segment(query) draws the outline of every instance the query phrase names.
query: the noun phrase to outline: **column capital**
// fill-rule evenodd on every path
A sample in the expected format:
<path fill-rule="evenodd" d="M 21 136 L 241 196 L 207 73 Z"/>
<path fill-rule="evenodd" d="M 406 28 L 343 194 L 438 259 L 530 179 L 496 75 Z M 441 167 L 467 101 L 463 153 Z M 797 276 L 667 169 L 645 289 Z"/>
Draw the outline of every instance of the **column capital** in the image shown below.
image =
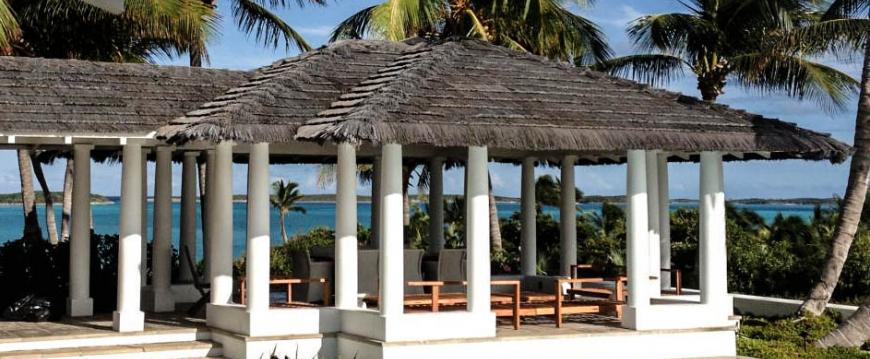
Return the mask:
<path fill-rule="evenodd" d="M 527 156 L 522 159 L 523 164 L 524 163 L 529 163 L 533 165 L 537 162 L 538 158 L 534 156 Z"/>
<path fill-rule="evenodd" d="M 195 158 L 199 156 L 200 156 L 201 152 L 199 151 L 195 151 L 183 150 L 182 153 L 184 157 L 190 157 Z"/>
<path fill-rule="evenodd" d="M 85 150 L 90 151 L 94 149 L 95 145 L 94 144 L 86 143 L 77 143 L 72 145 L 73 149 L 76 150 L 81 151 Z"/>
<path fill-rule="evenodd" d="M 578 156 L 573 154 L 567 154 L 569 155 L 564 155 L 562 159 L 562 163 L 571 163 L 571 165 L 574 165 L 578 158 Z"/>
<path fill-rule="evenodd" d="M 173 146 L 158 146 L 154 148 L 155 152 L 159 152 L 157 153 L 164 152 L 171 152 L 175 150 L 175 147 Z"/>

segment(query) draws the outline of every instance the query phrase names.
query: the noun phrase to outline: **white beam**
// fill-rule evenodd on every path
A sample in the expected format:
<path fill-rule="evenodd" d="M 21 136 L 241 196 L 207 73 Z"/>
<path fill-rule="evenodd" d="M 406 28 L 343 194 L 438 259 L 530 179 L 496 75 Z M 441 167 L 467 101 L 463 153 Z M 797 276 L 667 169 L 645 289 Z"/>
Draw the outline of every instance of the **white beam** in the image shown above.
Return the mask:
<path fill-rule="evenodd" d="M 144 331 L 144 314 L 140 309 L 140 291 L 142 260 L 141 244 L 142 238 L 141 203 L 142 173 L 142 158 L 141 145 L 132 141 L 123 147 L 120 218 L 120 232 L 118 266 L 118 286 L 117 309 L 113 314 L 113 329 L 120 332 Z"/>
<path fill-rule="evenodd" d="M 270 214 L 269 149 L 269 143 L 256 143 L 251 146 L 248 167 L 247 198 L 247 250 L 246 254 L 247 298 L 247 312 L 267 311 L 269 307 L 270 255 L 271 248 L 270 231 Z M 230 275 L 230 284 L 233 279 Z M 230 261 L 232 256 L 230 251 Z"/>
<path fill-rule="evenodd" d="M 403 202 L 402 179 L 402 146 L 398 144 L 384 144 L 382 148 L 381 165 L 381 190 L 382 194 L 381 205 L 381 241 L 379 249 L 380 259 L 380 298 L 379 309 L 382 316 L 397 316 L 403 313 L 404 284 L 403 263 Z"/>
<path fill-rule="evenodd" d="M 72 213 L 71 223 L 72 231 L 70 241 L 70 263 L 69 272 L 70 282 L 67 314 L 72 317 L 93 315 L 93 300 L 90 295 L 90 249 L 91 245 L 90 218 L 91 204 L 90 200 L 91 188 L 91 160 L 90 153 L 94 146 L 81 144 L 74 146 L 73 163 L 74 168 L 73 175 Z"/>
<path fill-rule="evenodd" d="M 521 260 L 522 274 L 528 276 L 532 276 L 537 274 L 537 260 L 536 219 L 537 211 L 536 207 L 535 186 L 535 163 L 536 159 L 532 157 L 527 157 L 523 159 L 521 172 L 521 216 L 522 220 L 521 227 Z"/>
<path fill-rule="evenodd" d="M 490 258 L 489 199 L 489 181 L 487 148 L 480 146 L 469 146 L 466 170 L 467 178 L 466 219 L 467 217 L 466 239 L 467 253 L 468 311 L 473 313 L 482 314 L 490 312 L 490 291 Z"/>
<path fill-rule="evenodd" d="M 356 191 L 357 181 L 356 172 L 357 168 L 355 147 L 348 143 L 338 144 L 336 178 L 336 189 L 335 276 L 336 284 L 335 304 L 337 308 L 344 309 L 358 308 L 358 280 L 357 276 L 358 266 L 357 215 L 357 198 Z"/>
<path fill-rule="evenodd" d="M 141 153 L 142 158 L 141 161 L 141 207 L 141 251 L 143 258 L 142 267 L 140 272 L 141 280 L 140 284 L 144 288 L 147 284 L 147 275 L 149 263 L 147 261 L 147 245 L 149 241 L 148 225 L 148 180 L 147 157 L 150 152 L 150 149 L 142 148 Z"/>

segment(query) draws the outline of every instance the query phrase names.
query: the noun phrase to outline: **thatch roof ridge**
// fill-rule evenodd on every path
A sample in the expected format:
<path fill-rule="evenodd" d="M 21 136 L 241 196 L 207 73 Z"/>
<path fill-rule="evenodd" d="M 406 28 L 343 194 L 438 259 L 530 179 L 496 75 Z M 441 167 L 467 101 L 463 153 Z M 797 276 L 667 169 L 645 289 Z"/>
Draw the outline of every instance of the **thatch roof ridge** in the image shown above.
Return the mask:
<path fill-rule="evenodd" d="M 400 52 L 406 45 L 402 43 L 379 41 L 370 41 L 364 42 L 348 40 L 331 43 L 313 51 L 277 61 L 254 71 L 254 77 L 184 116 L 175 119 L 158 131 L 158 138 L 164 138 L 172 142 L 184 142 L 192 140 L 232 140 L 245 142 L 258 141 L 280 142 L 292 140 L 295 135 L 296 128 L 303 123 L 303 119 L 296 121 L 285 119 L 280 121 L 279 126 L 264 127 L 246 123 L 251 117 L 264 116 L 270 122 L 269 115 L 261 113 L 263 107 L 288 105 L 279 103 L 278 96 L 282 94 L 305 93 L 307 87 L 328 72 L 336 72 L 341 70 L 330 68 L 345 57 L 352 57 L 355 52 L 364 52 L 377 53 L 381 51 Z M 318 97 L 331 96 L 333 94 L 323 94 Z"/>

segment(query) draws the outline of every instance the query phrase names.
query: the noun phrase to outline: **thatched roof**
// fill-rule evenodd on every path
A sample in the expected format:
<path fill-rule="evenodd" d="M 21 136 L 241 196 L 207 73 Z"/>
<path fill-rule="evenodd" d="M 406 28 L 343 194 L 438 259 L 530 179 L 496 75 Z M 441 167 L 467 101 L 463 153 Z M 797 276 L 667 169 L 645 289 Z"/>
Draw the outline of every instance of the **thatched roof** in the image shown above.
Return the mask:
<path fill-rule="evenodd" d="M 171 119 L 184 114 L 224 92 L 232 86 L 245 81 L 250 75 L 244 72 L 212 69 L 124 63 L 110 63 L 86 61 L 12 57 L 0 57 L 0 135 L 76 135 L 137 136 L 151 133 Z"/>
<path fill-rule="evenodd" d="M 708 103 L 687 96 L 656 89 L 588 70 L 575 68 L 475 40 L 432 42 L 416 40 L 402 43 L 369 41 L 346 41 L 262 68 L 257 77 L 160 130 L 159 134 L 179 143 L 190 140 L 232 140 L 246 142 L 290 142 L 297 140 L 366 143 L 393 143 L 456 147 L 479 145 L 508 150 L 596 153 L 619 153 L 629 149 L 660 149 L 677 152 L 712 150 L 740 153 L 769 153 L 770 158 L 801 158 L 843 161 L 851 148 L 829 136 L 806 130 L 791 124 Z"/>
<path fill-rule="evenodd" d="M 250 81 L 242 83 L 183 117 L 176 119 L 158 131 L 158 136 L 174 142 L 185 142 L 191 140 L 212 140 L 229 139 L 243 141 L 293 142 L 297 127 L 329 107 L 331 103 L 356 85 L 392 62 L 408 46 L 402 43 L 381 41 L 343 41 L 299 56 L 281 60 L 258 70 Z"/>

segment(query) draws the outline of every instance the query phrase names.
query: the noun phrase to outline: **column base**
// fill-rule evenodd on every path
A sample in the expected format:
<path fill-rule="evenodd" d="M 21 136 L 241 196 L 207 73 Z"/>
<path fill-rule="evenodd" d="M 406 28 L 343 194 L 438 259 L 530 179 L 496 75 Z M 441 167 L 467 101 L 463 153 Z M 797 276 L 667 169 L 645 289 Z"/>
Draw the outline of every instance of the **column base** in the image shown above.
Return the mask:
<path fill-rule="evenodd" d="M 175 309 L 175 301 L 174 296 L 170 289 L 161 289 L 150 286 L 142 289 L 142 306 L 145 311 L 154 312 L 173 312 Z"/>
<path fill-rule="evenodd" d="M 93 299 L 89 297 L 87 298 L 67 298 L 67 315 L 71 317 L 84 317 L 93 316 Z"/>
<path fill-rule="evenodd" d="M 144 312 L 136 310 L 138 311 L 123 311 L 121 312 L 117 311 L 113 312 L 113 330 L 120 332 L 135 332 L 144 331 Z"/>

